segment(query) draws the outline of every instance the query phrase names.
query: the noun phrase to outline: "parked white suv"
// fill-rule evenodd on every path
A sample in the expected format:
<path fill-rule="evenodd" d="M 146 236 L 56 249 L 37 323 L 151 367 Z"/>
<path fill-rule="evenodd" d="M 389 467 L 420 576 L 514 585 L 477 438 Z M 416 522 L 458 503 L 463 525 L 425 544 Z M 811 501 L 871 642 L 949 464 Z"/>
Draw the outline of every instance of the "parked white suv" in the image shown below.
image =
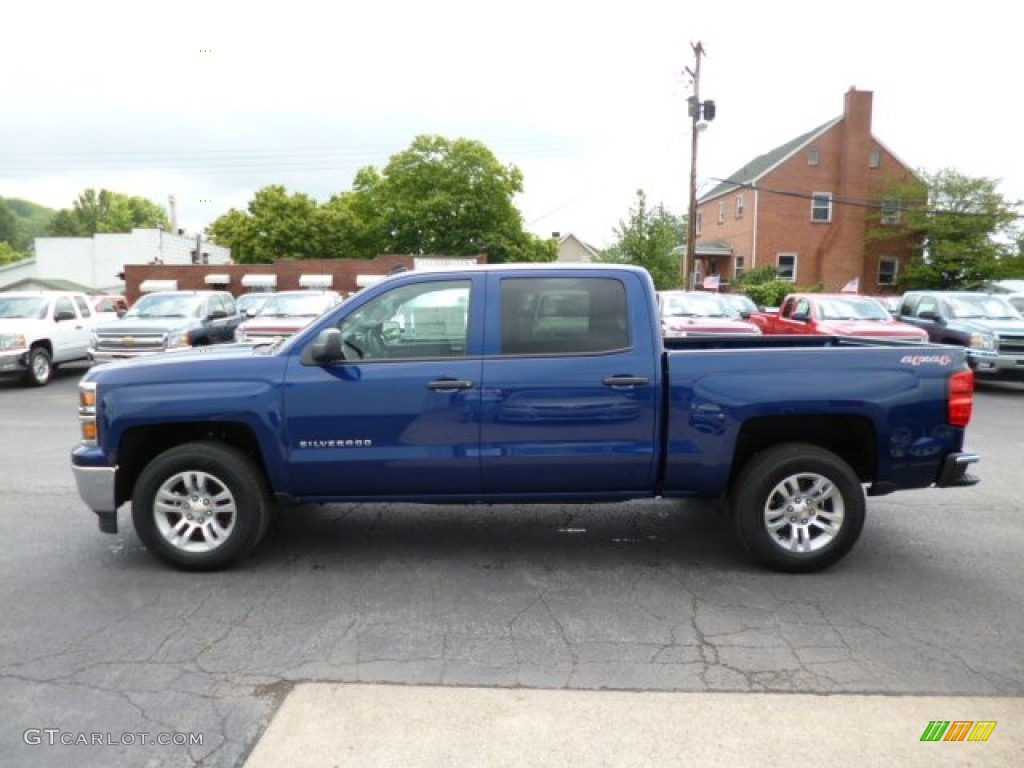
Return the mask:
<path fill-rule="evenodd" d="M 59 291 L 17 291 L 0 293 L 0 376 L 19 376 L 29 385 L 42 386 L 48 383 L 56 366 L 63 363 L 87 359 L 89 342 L 96 323 L 96 318 L 88 296 L 83 293 Z"/>

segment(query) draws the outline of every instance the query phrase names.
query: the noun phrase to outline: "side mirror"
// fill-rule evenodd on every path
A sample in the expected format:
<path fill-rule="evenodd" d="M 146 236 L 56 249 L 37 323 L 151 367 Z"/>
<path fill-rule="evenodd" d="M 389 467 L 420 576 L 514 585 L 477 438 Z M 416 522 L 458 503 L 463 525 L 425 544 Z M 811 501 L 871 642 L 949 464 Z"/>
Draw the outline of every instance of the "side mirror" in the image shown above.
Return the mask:
<path fill-rule="evenodd" d="M 310 349 L 312 360 L 319 364 L 325 364 L 342 359 L 342 333 L 336 328 L 329 328 L 320 332 L 312 344 Z"/>
<path fill-rule="evenodd" d="M 749 319 L 751 316 L 751 312 L 748 310 L 740 310 L 739 314 L 742 319 Z"/>

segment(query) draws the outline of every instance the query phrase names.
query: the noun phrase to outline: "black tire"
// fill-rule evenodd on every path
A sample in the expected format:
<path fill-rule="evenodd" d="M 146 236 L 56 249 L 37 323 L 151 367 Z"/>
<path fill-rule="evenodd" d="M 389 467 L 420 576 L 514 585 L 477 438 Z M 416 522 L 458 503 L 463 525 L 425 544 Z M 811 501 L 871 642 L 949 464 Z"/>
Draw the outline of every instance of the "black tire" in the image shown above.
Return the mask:
<path fill-rule="evenodd" d="M 863 488 L 856 474 L 848 463 L 832 452 L 809 444 L 790 443 L 769 448 L 752 458 L 739 475 L 732 489 L 730 509 L 734 531 L 739 541 L 758 562 L 774 570 L 791 573 L 806 573 L 821 570 L 835 563 L 849 552 L 861 534 L 866 514 L 866 502 Z"/>
<path fill-rule="evenodd" d="M 252 460 L 235 448 L 217 442 L 192 442 L 170 449 L 154 458 L 142 471 L 135 485 L 132 501 L 132 519 L 137 534 L 150 552 L 163 561 L 182 570 L 209 571 L 228 567 L 257 546 L 267 530 L 271 512 L 271 501 L 263 476 Z"/>
<path fill-rule="evenodd" d="M 25 373 L 25 383 L 30 386 L 40 387 L 46 385 L 51 379 L 53 372 L 53 368 L 49 351 L 45 347 L 37 346 L 30 350 L 27 362 L 27 369 Z"/>

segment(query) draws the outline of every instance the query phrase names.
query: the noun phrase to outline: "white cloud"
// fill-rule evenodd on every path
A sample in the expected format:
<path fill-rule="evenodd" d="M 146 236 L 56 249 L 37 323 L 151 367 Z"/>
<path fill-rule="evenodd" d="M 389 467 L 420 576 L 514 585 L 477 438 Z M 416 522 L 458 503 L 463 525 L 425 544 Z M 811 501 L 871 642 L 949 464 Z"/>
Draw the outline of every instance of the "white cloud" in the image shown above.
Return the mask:
<path fill-rule="evenodd" d="M 842 96 L 850 86 L 874 91 L 874 134 L 906 162 L 932 171 L 949 166 L 969 175 L 998 178 L 1009 198 L 1024 198 L 1024 162 L 1014 150 L 1020 109 L 1008 78 L 1016 69 L 1011 51 L 1018 35 L 994 0 L 977 0 L 969 11 L 946 4 L 931 7 L 865 0 L 838 17 L 817 3 L 787 0 L 770 3 L 741 0 L 714 6 L 638 0 L 628 5 L 529 0 L 504 4 L 446 0 L 384 0 L 363 4 L 297 0 L 289 2 L 180 2 L 160 5 L 96 0 L 92 3 L 41 1 L 9 7 L 0 64 L 6 74 L 0 138 L 0 193 L 65 208 L 87 187 L 105 187 L 164 203 L 174 193 L 183 225 L 198 229 L 231 207 L 243 207 L 256 189 L 275 182 L 320 198 L 348 188 L 358 167 L 382 164 L 422 132 L 477 139 L 525 172 L 525 192 L 518 201 L 530 230 L 572 232 L 597 245 L 606 245 L 640 188 L 675 212 L 686 210 L 689 172 L 688 82 L 683 70 L 693 65 L 690 42 L 703 41 L 701 97 L 715 99 L 719 115 L 700 139 L 698 172 L 702 185 L 731 173 L 750 159 L 842 113 Z"/>

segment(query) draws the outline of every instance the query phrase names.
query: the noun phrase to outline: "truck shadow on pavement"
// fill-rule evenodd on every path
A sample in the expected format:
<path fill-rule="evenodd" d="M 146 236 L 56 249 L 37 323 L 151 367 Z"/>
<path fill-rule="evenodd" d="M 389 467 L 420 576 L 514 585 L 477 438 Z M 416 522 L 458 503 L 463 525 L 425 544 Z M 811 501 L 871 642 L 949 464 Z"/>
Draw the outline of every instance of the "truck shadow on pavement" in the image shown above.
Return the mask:
<path fill-rule="evenodd" d="M 343 567 L 351 558 L 415 561 L 485 560 L 499 564 L 513 560 L 559 564 L 578 563 L 669 565 L 676 563 L 728 570 L 751 568 L 732 537 L 727 518 L 715 504 L 684 501 L 652 500 L 611 504 L 575 505 L 467 505 L 357 504 L 311 505 L 280 509 L 266 540 L 246 562 L 248 566 L 258 568 L 286 562 L 303 562 L 314 568 Z"/>

